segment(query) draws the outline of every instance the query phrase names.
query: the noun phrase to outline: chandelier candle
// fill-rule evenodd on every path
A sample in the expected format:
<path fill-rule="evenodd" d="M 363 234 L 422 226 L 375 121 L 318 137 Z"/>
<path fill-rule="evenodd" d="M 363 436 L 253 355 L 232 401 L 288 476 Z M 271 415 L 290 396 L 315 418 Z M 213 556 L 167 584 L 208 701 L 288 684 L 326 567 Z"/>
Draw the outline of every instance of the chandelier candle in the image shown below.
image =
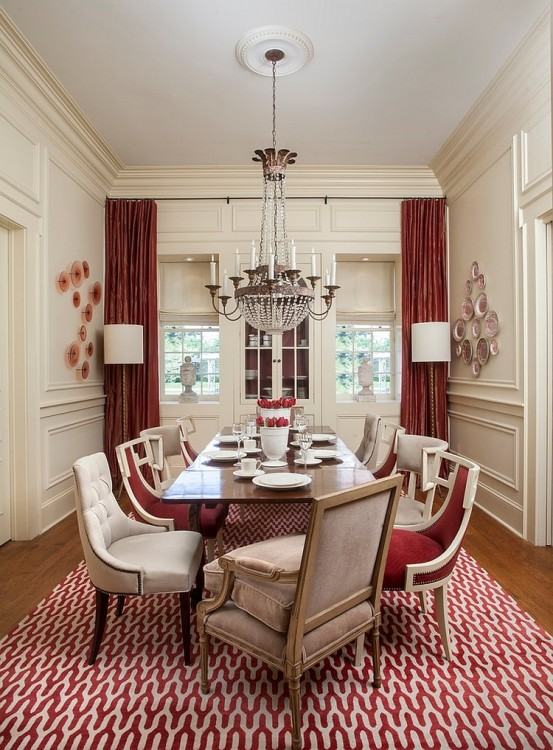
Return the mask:
<path fill-rule="evenodd" d="M 212 254 L 210 264 L 210 285 L 212 286 L 216 286 L 217 279 L 216 276 L 216 264 L 214 260 L 214 256 Z"/>
<path fill-rule="evenodd" d="M 332 283 L 330 274 L 326 273 L 325 293 L 321 294 L 322 306 L 316 305 L 315 290 L 318 280 L 315 253 L 311 258 L 311 275 L 303 279 L 297 265 L 297 247 L 287 239 L 286 222 L 285 180 L 287 166 L 294 163 L 297 153 L 286 149 L 276 149 L 276 66 L 286 55 L 281 49 L 270 49 L 265 52 L 265 60 L 272 66 L 273 108 L 272 148 L 257 149 L 253 161 L 261 162 L 263 174 L 263 198 L 259 257 L 256 256 L 255 242 L 252 242 L 246 285 L 240 270 L 240 253 L 236 249 L 234 276 L 229 277 L 234 289 L 234 307 L 227 307 L 230 299 L 227 273 L 224 274 L 222 294 L 218 294 L 220 286 L 216 284 L 216 276 L 212 271 L 208 288 L 215 311 L 233 322 L 243 317 L 254 328 L 270 334 L 279 334 L 297 327 L 308 315 L 315 320 L 322 320 L 327 317 L 337 289 L 334 257 Z"/>

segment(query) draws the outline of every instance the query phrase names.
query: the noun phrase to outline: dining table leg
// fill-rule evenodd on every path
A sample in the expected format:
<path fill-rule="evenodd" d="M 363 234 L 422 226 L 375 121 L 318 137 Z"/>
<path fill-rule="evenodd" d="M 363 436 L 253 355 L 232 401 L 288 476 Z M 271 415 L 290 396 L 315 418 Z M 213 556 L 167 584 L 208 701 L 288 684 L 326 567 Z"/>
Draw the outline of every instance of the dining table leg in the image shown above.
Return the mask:
<path fill-rule="evenodd" d="M 188 521 L 189 525 L 189 529 L 192 531 L 200 532 L 200 504 L 194 502 L 189 504 Z"/>

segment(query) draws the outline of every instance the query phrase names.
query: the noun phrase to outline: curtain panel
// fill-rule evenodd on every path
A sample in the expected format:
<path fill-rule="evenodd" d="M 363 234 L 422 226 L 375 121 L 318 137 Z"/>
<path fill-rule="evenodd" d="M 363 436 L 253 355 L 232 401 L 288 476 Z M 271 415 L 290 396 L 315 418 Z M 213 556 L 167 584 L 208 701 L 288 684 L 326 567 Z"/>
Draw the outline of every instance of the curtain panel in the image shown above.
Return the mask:
<path fill-rule="evenodd" d="M 421 322 L 448 321 L 448 312 L 446 239 L 446 200 L 441 199 L 410 199 L 402 202 L 401 225 L 402 247 L 402 376 L 401 399 L 401 423 L 410 434 L 431 435 L 431 414 L 430 383 L 427 363 L 413 363 L 411 359 L 411 324 Z M 446 391 L 447 387 L 448 363 L 435 362 L 434 371 L 435 437 L 448 440 Z"/>
<path fill-rule="evenodd" d="M 144 365 L 126 365 L 126 397 L 128 440 L 137 437 L 142 429 L 160 425 L 159 400 L 157 273 L 157 206 L 154 200 L 129 200 L 107 199 L 105 211 L 105 324 L 141 324 L 144 329 Z M 122 410 L 122 381 L 123 365 L 106 365 L 104 369 L 106 399 L 104 445 L 113 477 L 118 473 L 114 447 L 123 441 Z"/>

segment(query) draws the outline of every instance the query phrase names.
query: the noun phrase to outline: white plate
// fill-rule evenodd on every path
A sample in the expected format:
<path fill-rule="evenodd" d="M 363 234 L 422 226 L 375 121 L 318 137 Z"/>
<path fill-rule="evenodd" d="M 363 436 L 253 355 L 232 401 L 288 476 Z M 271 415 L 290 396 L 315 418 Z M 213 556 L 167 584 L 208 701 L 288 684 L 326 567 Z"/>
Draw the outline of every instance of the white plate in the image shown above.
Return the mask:
<path fill-rule="evenodd" d="M 217 434 L 216 439 L 219 444 L 236 444 L 238 440 L 237 436 L 231 435 L 218 435 Z"/>
<path fill-rule="evenodd" d="M 239 478 L 249 478 L 253 479 L 255 477 L 261 476 L 265 474 L 265 472 L 259 469 L 254 472 L 256 473 L 245 472 L 241 469 L 240 469 L 233 472 L 233 475 Z"/>
<path fill-rule="evenodd" d="M 263 461 L 261 465 L 267 468 L 280 468 L 285 467 L 288 465 L 286 461 L 276 460 L 265 460 L 267 461 Z"/>
<path fill-rule="evenodd" d="M 336 441 L 336 435 L 334 434 L 312 433 L 312 438 L 313 442 L 330 442 L 332 443 Z"/>
<path fill-rule="evenodd" d="M 308 460 L 304 463 L 303 459 L 297 457 L 294 461 L 295 464 L 299 465 L 312 466 L 320 464 L 322 460 L 318 458 L 311 459 L 313 460 Z"/>
<path fill-rule="evenodd" d="M 314 453 L 315 457 L 324 460 L 330 460 L 330 459 L 342 461 L 337 451 L 331 450 L 315 450 Z"/>
<path fill-rule="evenodd" d="M 227 451 L 208 451 L 203 454 L 210 460 L 220 462 L 228 462 L 237 461 L 238 457 L 237 451 L 225 450 Z M 246 457 L 246 453 L 240 450 L 239 457 L 240 459 Z"/>
<path fill-rule="evenodd" d="M 277 490 L 296 489 L 308 485 L 311 481 L 311 477 L 303 474 L 296 474 L 285 472 L 278 472 L 280 473 L 267 474 L 262 477 L 255 477 L 252 481 L 257 486 L 269 489 Z"/>

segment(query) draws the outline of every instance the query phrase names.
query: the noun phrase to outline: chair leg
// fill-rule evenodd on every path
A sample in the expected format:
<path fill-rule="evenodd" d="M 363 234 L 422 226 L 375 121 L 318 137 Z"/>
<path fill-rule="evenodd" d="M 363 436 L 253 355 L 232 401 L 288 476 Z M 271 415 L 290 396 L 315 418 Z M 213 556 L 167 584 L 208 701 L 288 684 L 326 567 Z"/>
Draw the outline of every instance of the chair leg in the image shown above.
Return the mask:
<path fill-rule="evenodd" d="M 301 750 L 302 744 L 301 729 L 300 706 L 300 678 L 293 679 L 288 679 L 289 695 L 292 717 L 292 750 Z"/>
<path fill-rule="evenodd" d="M 447 582 L 439 588 L 434 589 L 435 609 L 445 657 L 447 660 L 451 660 L 451 648 L 449 632 L 448 609 Z"/>
<path fill-rule="evenodd" d="M 125 595 L 118 595 L 117 597 L 116 616 L 120 617 L 123 613 L 125 604 Z"/>
<path fill-rule="evenodd" d="M 380 626 L 375 624 L 371 632 L 372 655 L 373 665 L 373 687 L 377 689 L 381 687 L 380 666 Z"/>
<path fill-rule="evenodd" d="M 204 588 L 204 572 L 203 568 L 204 564 L 204 558 L 201 563 L 196 576 L 194 588 L 191 593 L 191 597 L 192 605 L 195 606 L 202 600 Z"/>
<path fill-rule="evenodd" d="M 207 540 L 206 538 L 207 554 L 207 561 L 210 562 L 214 560 L 215 558 L 215 540 L 212 538 L 208 538 Z"/>
<path fill-rule="evenodd" d="M 224 555 L 224 551 L 223 534 L 222 529 L 220 529 L 217 534 L 216 538 L 217 548 L 217 553 L 219 557 L 223 556 Z"/>
<path fill-rule="evenodd" d="M 208 694 L 210 689 L 208 673 L 209 647 L 209 640 L 205 632 L 200 632 L 199 638 L 200 650 L 201 674 L 201 690 L 203 694 Z"/>
<path fill-rule="evenodd" d="M 363 665 L 365 654 L 364 641 L 365 643 L 365 633 L 363 632 L 356 638 L 355 653 L 354 666 L 359 668 Z"/>
<path fill-rule="evenodd" d="M 182 592 L 179 594 L 180 602 L 180 610 L 184 659 L 186 665 L 190 665 L 190 641 L 191 637 L 190 620 L 190 592 Z"/>
<path fill-rule="evenodd" d="M 88 664 L 93 665 L 98 654 L 102 639 L 104 634 L 107 617 L 109 598 L 109 594 L 100 590 L 96 589 L 95 598 L 95 620 L 94 633 L 89 653 Z"/>
<path fill-rule="evenodd" d="M 423 614 L 427 613 L 426 601 L 425 596 L 425 591 L 419 591 L 418 593 L 420 604 L 421 610 Z"/>

